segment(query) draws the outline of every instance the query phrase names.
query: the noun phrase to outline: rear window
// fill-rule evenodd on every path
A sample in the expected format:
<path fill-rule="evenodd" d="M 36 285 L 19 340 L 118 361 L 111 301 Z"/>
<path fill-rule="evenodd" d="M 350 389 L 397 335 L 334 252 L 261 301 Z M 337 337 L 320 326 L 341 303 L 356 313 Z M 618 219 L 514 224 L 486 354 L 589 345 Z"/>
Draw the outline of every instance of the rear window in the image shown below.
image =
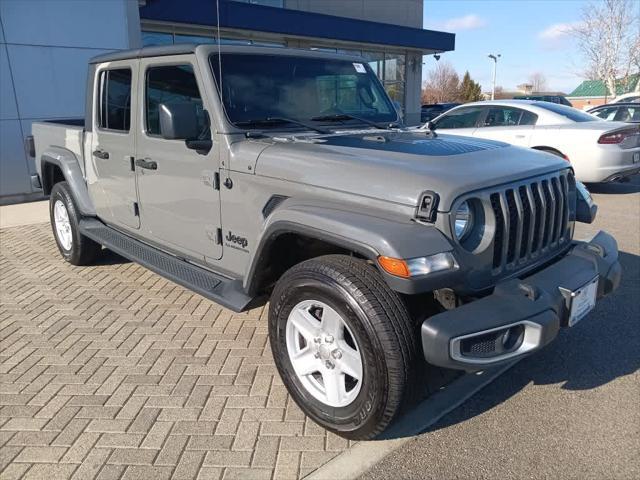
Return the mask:
<path fill-rule="evenodd" d="M 551 103 L 547 102 L 540 102 L 535 104 L 538 107 L 552 112 L 562 116 L 572 121 L 577 122 L 587 122 L 599 120 L 592 115 L 578 110 L 574 108 L 558 104 Z"/>

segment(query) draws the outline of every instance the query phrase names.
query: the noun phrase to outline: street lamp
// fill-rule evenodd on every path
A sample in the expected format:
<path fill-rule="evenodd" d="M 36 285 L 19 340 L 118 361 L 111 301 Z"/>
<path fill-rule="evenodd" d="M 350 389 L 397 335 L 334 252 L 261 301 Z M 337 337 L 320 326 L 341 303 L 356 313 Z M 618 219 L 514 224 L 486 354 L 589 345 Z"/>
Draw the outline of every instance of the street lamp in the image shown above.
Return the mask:
<path fill-rule="evenodd" d="M 496 77 L 497 61 L 499 60 L 497 59 L 501 57 L 501 54 L 493 55 L 495 54 L 489 54 L 488 57 L 494 61 L 493 72 L 492 92 L 491 99 L 493 100 L 495 99 Z"/>

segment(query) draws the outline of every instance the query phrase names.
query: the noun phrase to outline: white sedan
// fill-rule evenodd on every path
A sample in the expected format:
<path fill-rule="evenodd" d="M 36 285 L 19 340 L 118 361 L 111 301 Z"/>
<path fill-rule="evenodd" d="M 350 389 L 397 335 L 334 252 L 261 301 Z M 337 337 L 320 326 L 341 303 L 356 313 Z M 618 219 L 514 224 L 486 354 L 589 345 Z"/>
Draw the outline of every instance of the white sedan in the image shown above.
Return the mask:
<path fill-rule="evenodd" d="M 453 108 L 430 122 L 431 127 L 446 133 L 498 140 L 515 145 L 532 148 L 561 156 L 571 163 L 578 180 L 587 183 L 614 181 L 640 173 L 640 125 L 631 125 L 619 122 L 607 122 L 589 114 L 567 106 L 541 101 L 517 100 L 498 100 L 469 103 Z M 422 129 L 429 128 L 427 123 Z"/>

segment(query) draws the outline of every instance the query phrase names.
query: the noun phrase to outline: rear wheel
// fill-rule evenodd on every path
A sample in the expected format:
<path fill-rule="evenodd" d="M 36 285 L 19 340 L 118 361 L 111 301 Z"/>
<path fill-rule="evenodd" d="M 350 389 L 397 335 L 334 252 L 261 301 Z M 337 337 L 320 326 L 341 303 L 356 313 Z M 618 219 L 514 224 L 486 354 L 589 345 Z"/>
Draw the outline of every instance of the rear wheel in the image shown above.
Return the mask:
<path fill-rule="evenodd" d="M 399 411 L 411 372 L 416 350 L 416 337 L 412 332 L 410 316 L 404 303 L 385 283 L 375 268 L 361 260 L 341 255 L 330 255 L 302 262 L 285 273 L 275 287 L 270 304 L 269 319 L 270 341 L 276 364 L 284 382 L 292 397 L 305 413 L 322 426 L 344 437 L 352 439 L 369 439 L 383 431 Z"/>
<path fill-rule="evenodd" d="M 59 250 L 64 259 L 74 265 L 88 265 L 94 262 L 102 250 L 102 246 L 80 233 L 79 226 L 80 217 L 67 182 L 59 182 L 53 186 L 50 197 L 50 219 L 54 236 Z"/>

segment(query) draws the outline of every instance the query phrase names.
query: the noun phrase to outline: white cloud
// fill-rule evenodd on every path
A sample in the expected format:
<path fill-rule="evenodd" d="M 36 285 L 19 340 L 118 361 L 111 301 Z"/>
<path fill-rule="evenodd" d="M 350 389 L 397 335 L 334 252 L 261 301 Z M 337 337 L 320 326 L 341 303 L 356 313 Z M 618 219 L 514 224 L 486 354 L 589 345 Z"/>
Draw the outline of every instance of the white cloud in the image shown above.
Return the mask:
<path fill-rule="evenodd" d="M 538 38 L 544 41 L 549 42 L 554 42 L 562 39 L 570 34 L 571 30 L 578 26 L 581 22 L 570 22 L 566 23 L 558 23 L 550 25 L 550 26 L 538 33 Z"/>
<path fill-rule="evenodd" d="M 463 16 L 440 21 L 435 21 L 430 24 L 430 28 L 452 32 L 457 32 L 465 30 L 472 30 L 481 28 L 487 25 L 486 20 L 475 14 L 470 14 Z"/>

